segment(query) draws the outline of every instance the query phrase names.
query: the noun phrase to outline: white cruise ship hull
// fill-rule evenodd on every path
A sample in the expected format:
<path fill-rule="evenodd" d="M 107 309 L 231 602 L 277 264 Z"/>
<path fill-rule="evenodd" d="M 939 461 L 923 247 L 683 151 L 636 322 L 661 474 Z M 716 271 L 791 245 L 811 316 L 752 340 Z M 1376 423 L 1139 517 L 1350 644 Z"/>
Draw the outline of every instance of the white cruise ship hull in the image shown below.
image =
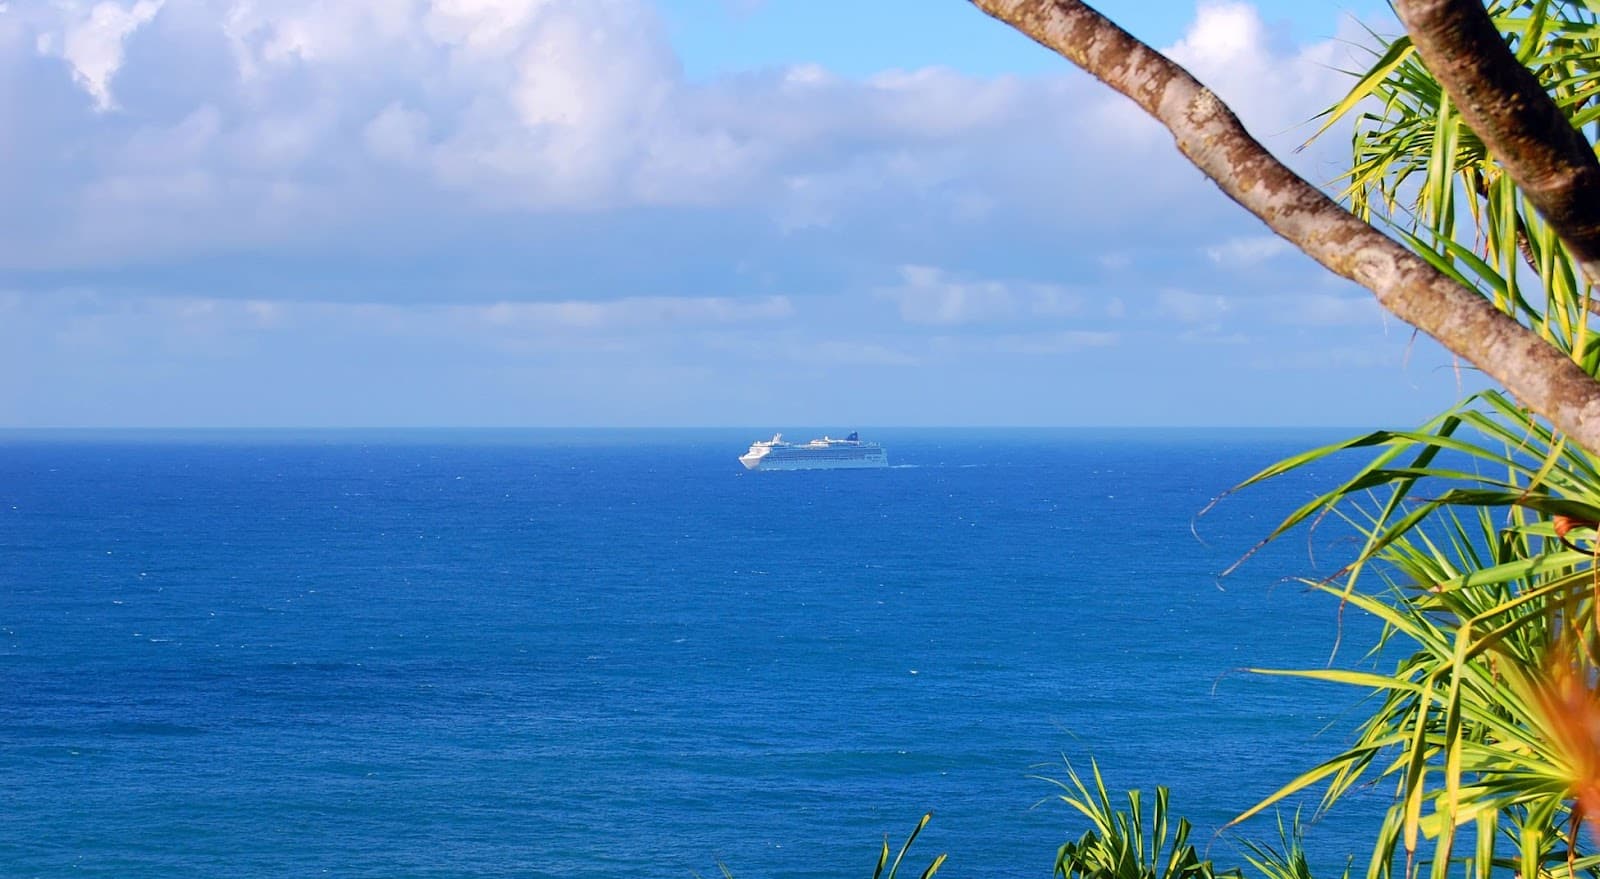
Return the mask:
<path fill-rule="evenodd" d="M 825 437 L 802 444 L 783 442 L 780 434 L 769 441 L 757 441 L 739 460 L 748 470 L 798 470 L 883 468 L 888 466 L 887 453 L 877 443 L 864 443 L 853 433 L 843 440 Z"/>
<path fill-rule="evenodd" d="M 776 471 L 826 469 L 858 469 L 879 468 L 888 467 L 887 456 L 880 451 L 878 455 L 858 458 L 827 458 L 802 456 L 790 456 L 778 457 L 770 455 L 755 457 L 748 455 L 739 458 L 748 470 Z"/>

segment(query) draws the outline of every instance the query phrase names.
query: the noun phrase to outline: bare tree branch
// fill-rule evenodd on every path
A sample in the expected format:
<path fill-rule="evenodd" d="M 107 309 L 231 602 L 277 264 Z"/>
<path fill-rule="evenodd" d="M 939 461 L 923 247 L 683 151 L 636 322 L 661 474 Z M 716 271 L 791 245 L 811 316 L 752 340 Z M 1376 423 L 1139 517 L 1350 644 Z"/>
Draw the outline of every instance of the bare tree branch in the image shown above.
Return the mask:
<path fill-rule="evenodd" d="M 1586 448 L 1600 451 L 1600 384 L 1554 347 L 1495 308 L 1485 298 L 1446 277 L 1410 251 L 1345 210 L 1278 161 L 1246 131 L 1231 110 L 1180 66 L 1151 49 L 1079 0 L 972 0 L 975 5 L 1063 56 L 1135 102 L 1173 132 L 1178 148 L 1228 195 L 1326 268 L 1371 290 L 1382 306 L 1489 374 L 1534 411 Z"/>
<path fill-rule="evenodd" d="M 1592 146 L 1562 113 L 1532 72 L 1517 60 L 1479 0 L 1396 0 L 1395 7 L 1425 65 L 1448 93 L 1464 119 L 1567 246 L 1591 283 L 1600 283 L 1600 165 Z"/>

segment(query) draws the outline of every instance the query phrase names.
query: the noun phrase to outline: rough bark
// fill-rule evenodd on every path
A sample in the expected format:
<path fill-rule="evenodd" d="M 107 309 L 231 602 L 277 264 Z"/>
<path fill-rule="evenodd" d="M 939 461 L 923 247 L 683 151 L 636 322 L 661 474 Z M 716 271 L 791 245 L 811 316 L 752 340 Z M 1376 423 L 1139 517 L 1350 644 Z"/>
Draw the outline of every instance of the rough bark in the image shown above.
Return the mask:
<path fill-rule="evenodd" d="M 1495 308 L 1481 296 L 1451 280 L 1410 251 L 1345 210 L 1277 160 L 1245 130 L 1232 111 L 1181 67 L 1148 47 L 1079 0 L 971 0 L 983 11 L 1013 26 L 1128 97 L 1168 128 L 1182 153 L 1233 199 L 1323 266 L 1371 290 L 1382 306 L 1490 375 L 1527 406 L 1587 449 L 1600 450 L 1600 384 L 1554 347 Z"/>
<path fill-rule="evenodd" d="M 1571 124 L 1528 68 L 1519 63 L 1479 0 L 1396 0 L 1395 7 L 1425 65 L 1448 93 L 1464 119 L 1574 255 L 1591 283 L 1600 283 L 1600 162 L 1588 141 Z"/>

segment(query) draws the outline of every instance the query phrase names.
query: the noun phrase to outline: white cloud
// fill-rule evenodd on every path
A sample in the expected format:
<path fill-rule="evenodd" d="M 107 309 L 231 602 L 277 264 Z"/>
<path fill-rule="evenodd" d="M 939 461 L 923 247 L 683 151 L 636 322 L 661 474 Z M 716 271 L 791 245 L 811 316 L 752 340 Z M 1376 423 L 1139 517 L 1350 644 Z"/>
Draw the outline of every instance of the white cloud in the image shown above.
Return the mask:
<path fill-rule="evenodd" d="M 278 77 L 295 68 L 372 67 L 374 46 L 381 46 L 392 52 L 411 42 L 421 0 L 342 0 L 336 3 L 309 2 L 305 0 L 210 0 L 207 8 L 213 11 L 242 76 L 248 81 Z M 395 53 L 402 60 L 388 63 L 409 63 L 401 53 Z"/>
<path fill-rule="evenodd" d="M 424 114 L 407 108 L 400 101 L 391 103 L 371 119 L 363 129 L 362 136 L 367 149 L 376 157 L 399 163 L 411 163 L 420 158 L 427 139 L 428 119 Z"/>
<path fill-rule="evenodd" d="M 520 36 L 542 7 L 548 5 L 547 0 L 438 0 L 426 13 L 425 22 L 428 33 L 434 38 L 475 53 L 492 56 L 504 56 L 515 52 L 520 43 Z"/>
<path fill-rule="evenodd" d="M 389 336 L 454 337 L 469 345 L 474 339 L 525 334 L 571 337 L 575 334 L 621 331 L 670 332 L 763 323 L 781 323 L 796 313 L 788 297 L 772 296 L 745 299 L 721 297 L 633 297 L 604 301 L 500 302 L 458 305 L 241 299 L 195 296 L 110 296 L 93 290 L 65 290 L 27 296 L 12 291 L 0 297 L 0 311 L 11 310 L 21 318 L 58 320 L 81 339 L 95 328 L 95 344 L 101 344 L 97 329 L 118 326 L 138 336 L 244 338 L 261 333 L 336 332 L 356 337 Z"/>
<path fill-rule="evenodd" d="M 1082 311 L 1082 296 L 1058 285 L 1001 282 L 992 280 L 976 281 L 956 281 L 939 268 L 912 265 L 900 267 L 902 284 L 878 291 L 878 297 L 896 303 L 901 318 L 909 323 L 939 325 L 954 325 L 1000 321 L 1024 317 L 1066 317 Z"/>
<path fill-rule="evenodd" d="M 1299 45 L 1291 44 L 1286 35 L 1267 26 L 1255 4 L 1233 0 L 1201 0 L 1194 21 L 1181 40 L 1164 50 L 1228 103 L 1255 136 L 1269 144 L 1284 162 L 1318 185 L 1328 184 L 1347 168 L 1349 140 L 1330 133 L 1306 146 L 1305 142 L 1321 124 L 1318 115 L 1341 99 L 1355 81 L 1345 71 L 1364 70 L 1374 58 L 1363 49 L 1373 43 L 1365 27 L 1379 23 L 1364 23 L 1347 14 L 1329 20 L 1335 38 Z"/>
<path fill-rule="evenodd" d="M 34 7 L 8 24 L 23 39 L 0 42 L 0 53 L 22 47 L 68 61 L 61 72 L 91 99 L 77 118 L 42 104 L 52 92 L 35 88 L 1 110 L 0 123 L 41 155 L 61 156 L 43 177 L 12 163 L 0 169 L 0 188 L 50 216 L 0 235 L 0 268 L 57 268 L 156 260 L 349 236 L 380 238 L 397 222 L 423 223 L 444 210 L 479 216 L 683 206 L 751 209 L 791 233 L 847 226 L 875 210 L 925 222 L 979 228 L 1029 219 L 1106 236 L 1121 218 L 1143 211 L 1155 235 L 1184 224 L 1169 211 L 1174 202 L 1215 198 L 1171 150 L 1169 139 L 1125 101 L 1081 76 L 980 77 L 946 69 L 893 70 L 854 80 L 808 64 L 689 83 L 648 0 L 185 0 L 111 0 Z M 1317 105 L 1306 98 L 1338 75 L 1311 63 L 1331 51 L 1279 49 L 1247 6 L 1207 6 L 1175 53 L 1221 78 L 1217 85 L 1248 116 L 1291 106 L 1303 119 Z M 33 124 L 53 112 L 60 125 Z"/>
<path fill-rule="evenodd" d="M 604 420 L 622 409 L 697 421 L 729 417 L 697 397 L 740 400 L 739 417 L 762 417 L 811 392 L 819 414 L 850 395 L 865 413 L 887 402 L 909 420 L 979 399 L 1002 421 L 1058 390 L 1062 365 L 1138 371 L 1165 368 L 1139 352 L 1151 331 L 1128 312 L 1167 317 L 1163 338 L 1209 344 L 1205 367 L 1220 372 L 1314 335 L 1320 349 L 1354 337 L 1373 313 L 1369 301 L 1318 282 L 1321 270 L 1294 259 L 1178 157 L 1167 134 L 1126 101 L 1078 73 L 985 77 L 937 67 L 854 77 L 806 64 L 687 79 L 648 0 L 118 0 L 11 4 L 0 18 L 0 135 L 0 202 L 28 207 L 0 215 L 0 334 L 0 353 L 15 392 L 0 399 L 18 423 L 99 423 L 121 404 L 124 422 L 146 414 L 107 389 L 199 388 L 224 407 L 249 398 L 243 418 L 294 423 L 422 417 L 415 401 L 431 387 L 430 421 L 523 417 L 505 398 L 561 403 L 550 420 Z M 1209 4 L 1175 51 L 1283 153 L 1299 139 L 1287 131 L 1332 100 L 1344 83 L 1337 45 L 1295 46 L 1275 35 L 1248 6 Z M 903 369 L 855 370 L 866 383 L 823 399 L 808 371 L 751 369 L 770 362 L 918 368 L 915 389 Z M 32 375 L 76 370 L 86 376 L 74 397 Z M 388 394 L 390 408 L 347 416 L 351 402 Z M 1271 263 L 1216 285 L 1222 266 Z M 98 294 L 50 294 L 49 287 L 93 283 Z M 580 394 L 560 376 L 603 374 Z M 278 398 L 282 414 L 259 409 L 254 397 Z"/>
<path fill-rule="evenodd" d="M 1193 69 L 1208 72 L 1217 72 L 1241 63 L 1253 64 L 1262 60 L 1267 40 L 1264 26 L 1255 7 L 1251 4 L 1239 2 L 1205 2 L 1199 6 L 1196 19 L 1182 39 L 1168 50 L 1168 54 Z"/>
<path fill-rule="evenodd" d="M 925 266 L 906 266 L 901 268 L 903 285 L 881 291 L 879 295 L 896 303 L 902 319 L 912 323 L 950 325 L 1005 319 L 1014 316 L 1017 306 L 1011 291 L 1004 285 L 994 281 L 962 283 L 949 280 L 939 269 Z"/>
<path fill-rule="evenodd" d="M 119 0 L 115 3 L 38 5 L 0 25 L 0 75 L 35 64 L 18 99 L 0 103 L 0 125 L 34 162 L 17 161 L 1 136 L 0 198 L 34 207 L 27 217 L 0 218 L 0 271 L 71 272 L 148 268 L 160 280 L 180 276 L 189 259 L 248 260 L 272 280 L 229 294 L 263 300 L 358 251 L 371 266 L 385 259 L 443 265 L 409 292 L 428 301 L 524 299 L 515 282 L 546 292 L 545 273 L 599 276 L 583 260 L 697 268 L 728 256 L 707 252 L 737 236 L 751 271 L 770 280 L 743 290 L 795 289 L 785 273 L 817 265 L 820 283 L 855 283 L 855 294 L 888 266 L 905 266 L 895 287 L 866 291 L 912 325 L 944 327 L 1121 318 L 1119 300 L 1088 304 L 1079 289 L 1095 286 L 1097 272 L 1148 272 L 1155 263 L 1204 253 L 1219 263 L 1266 259 L 1280 246 L 1250 236 L 1252 222 L 1200 180 L 1173 151 L 1168 137 L 1127 102 L 1080 75 L 983 77 L 940 68 L 889 71 L 854 79 L 808 64 L 688 81 L 648 0 Z M 1287 109 L 1308 116 L 1331 71 L 1302 69 L 1327 51 L 1279 46 L 1249 6 L 1206 5 L 1175 50 L 1251 117 Z M 1016 266 L 974 265 L 983 238 L 1004 239 L 1022 228 L 1030 241 L 1074 240 L 1083 255 L 1019 244 Z M 593 251 L 549 246 L 535 259 L 518 253 L 548 230 L 554 216 L 594 230 Z M 575 319 L 597 307 L 520 303 L 505 309 L 518 320 Z M 45 103 L 53 81 L 90 98 L 78 109 Z M 715 230 L 703 236 L 664 234 L 690 210 Z M 368 298 L 386 285 L 355 277 L 343 295 Z M 1203 305 L 1179 297 L 1163 305 L 1190 322 Z M 614 302 L 620 286 L 561 294 Z M 657 289 L 730 289 L 692 277 Z M 1166 248 L 1129 250 L 1130 229 Z M 480 266 L 501 286 L 473 288 Z M 337 254 L 320 262 L 299 259 L 306 251 Z M 1070 276 L 1074 285 L 1018 281 Z M 483 242 L 469 257 L 452 250 Z"/>
<path fill-rule="evenodd" d="M 1268 316 L 1275 322 L 1289 324 L 1315 326 L 1355 325 L 1376 326 L 1384 322 L 1386 314 L 1370 295 L 1358 291 L 1348 295 L 1341 295 L 1313 292 L 1285 292 L 1275 302 Z"/>
<path fill-rule="evenodd" d="M 162 7 L 164 0 L 138 0 L 130 5 L 104 0 L 90 6 L 77 2 L 61 4 L 59 29 L 45 31 L 38 34 L 35 45 L 41 54 L 58 56 L 69 63 L 75 81 L 92 97 L 96 111 L 106 111 L 117 106 L 111 91 L 111 83 L 124 61 L 124 42 L 132 33 L 153 19 Z"/>
<path fill-rule="evenodd" d="M 605 301 L 574 301 L 519 303 L 498 303 L 482 306 L 456 306 L 452 310 L 473 320 L 499 327 L 564 328 L 612 328 L 650 324 L 663 326 L 728 324 L 779 320 L 793 316 L 795 310 L 790 300 L 782 295 L 747 299 L 712 297 L 639 297 Z"/>
<path fill-rule="evenodd" d="M 1285 46 L 1282 39 L 1267 28 L 1254 4 L 1239 2 L 1201 2 L 1195 20 L 1181 40 L 1165 51 L 1224 99 L 1258 135 L 1274 135 L 1304 125 L 1353 82 L 1342 71 L 1341 57 L 1356 41 L 1333 40 L 1300 47 Z"/>
<path fill-rule="evenodd" d="M 1264 295 L 1238 296 L 1200 293 L 1179 289 L 1162 290 L 1156 297 L 1156 309 L 1161 316 L 1188 326 L 1196 339 L 1204 335 L 1215 339 L 1226 333 L 1244 339 L 1247 333 L 1263 331 L 1266 327 L 1277 326 L 1330 327 L 1351 326 L 1379 327 L 1385 320 L 1385 313 L 1372 297 L 1359 291 L 1342 294 L 1308 291 L 1298 288 L 1274 289 Z"/>
<path fill-rule="evenodd" d="M 1232 238 L 1225 242 L 1207 247 L 1205 251 L 1210 260 L 1217 265 L 1231 268 L 1246 267 L 1264 262 L 1274 257 L 1293 250 L 1287 241 L 1275 235 L 1257 235 Z"/>

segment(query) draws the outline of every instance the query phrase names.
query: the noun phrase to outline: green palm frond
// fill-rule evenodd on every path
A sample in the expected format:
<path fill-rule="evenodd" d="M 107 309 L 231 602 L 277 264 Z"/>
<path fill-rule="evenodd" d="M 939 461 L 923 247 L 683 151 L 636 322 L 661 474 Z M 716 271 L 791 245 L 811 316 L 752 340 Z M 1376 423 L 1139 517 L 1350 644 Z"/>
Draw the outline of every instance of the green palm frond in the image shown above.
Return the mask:
<path fill-rule="evenodd" d="M 1304 830 L 1298 810 L 1286 826 L 1280 813 L 1277 822 L 1278 845 L 1274 846 L 1250 840 L 1242 840 L 1245 859 L 1264 879 L 1313 879 L 1308 857 L 1304 845 Z M 1349 869 L 1347 864 L 1343 877 L 1349 879 Z"/>
<path fill-rule="evenodd" d="M 1347 478 L 1290 513 L 1267 541 L 1308 523 L 1332 520 L 1353 533 L 1356 549 L 1336 576 L 1309 584 L 1382 624 L 1377 642 L 1356 667 L 1264 671 L 1353 687 L 1370 696 L 1371 709 L 1342 750 L 1280 787 L 1236 821 L 1317 787 L 1327 809 L 1358 785 L 1377 784 L 1394 792 L 1367 865 L 1370 879 L 1429 876 L 1600 877 L 1600 863 L 1578 826 L 1591 788 L 1600 814 L 1600 636 L 1597 632 L 1600 463 L 1497 390 L 1474 395 L 1412 430 L 1375 431 L 1287 459 L 1248 479 L 1246 486 L 1322 461 L 1362 459 Z M 1595 303 L 1571 256 L 1463 119 L 1404 37 L 1378 51 L 1347 97 L 1328 111 L 1325 125 L 1353 117 L 1352 165 L 1340 184 L 1352 212 L 1382 223 L 1429 262 L 1565 352 L 1592 375 L 1600 375 L 1600 352 L 1590 325 Z M 1492 0 L 1487 10 L 1516 53 L 1591 144 L 1600 121 L 1600 2 L 1548 0 Z M 1292 863 L 1266 861 L 1281 874 Z"/>
<path fill-rule="evenodd" d="M 1341 178 L 1342 196 L 1360 218 L 1391 224 L 1420 253 L 1467 286 L 1480 290 L 1500 309 L 1521 320 L 1594 373 L 1600 365 L 1590 343 L 1586 320 L 1591 292 L 1580 280 L 1562 243 L 1536 213 L 1472 131 L 1404 37 L 1389 42 L 1345 98 L 1328 111 L 1320 135 L 1341 119 L 1354 118 L 1351 169 Z M 1487 10 L 1518 56 L 1547 88 L 1553 100 L 1580 130 L 1600 120 L 1600 29 L 1594 4 L 1537 0 L 1493 0 Z"/>
<path fill-rule="evenodd" d="M 902 845 L 890 864 L 890 848 L 888 838 L 885 834 L 876 867 L 873 874 L 873 879 L 896 879 L 900 867 L 911 846 L 932 818 L 932 812 L 924 814 Z M 933 859 L 920 875 L 920 879 L 931 879 L 945 862 L 947 855 L 942 853 Z"/>
<path fill-rule="evenodd" d="M 1147 818 L 1140 791 L 1127 792 L 1128 810 L 1118 810 L 1112 803 L 1097 765 L 1092 764 L 1094 788 L 1090 789 L 1069 764 L 1067 782 L 1046 778 L 1065 792 L 1059 798 L 1090 820 L 1091 826 L 1079 839 L 1067 842 L 1059 849 L 1053 875 L 1068 879 L 1240 879 L 1237 871 L 1217 872 L 1209 860 L 1202 859 L 1188 839 L 1192 825 L 1183 817 L 1171 822 L 1167 788 L 1158 787 Z"/>

